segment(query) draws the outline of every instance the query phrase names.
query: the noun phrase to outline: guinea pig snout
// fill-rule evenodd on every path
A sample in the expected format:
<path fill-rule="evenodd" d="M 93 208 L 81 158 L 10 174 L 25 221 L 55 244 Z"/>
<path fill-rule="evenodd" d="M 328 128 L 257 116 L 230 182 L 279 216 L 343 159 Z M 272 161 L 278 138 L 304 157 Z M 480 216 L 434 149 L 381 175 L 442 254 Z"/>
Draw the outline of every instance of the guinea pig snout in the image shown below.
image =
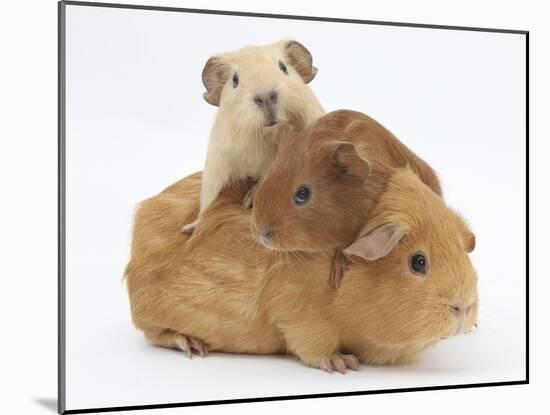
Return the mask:
<path fill-rule="evenodd" d="M 277 122 L 277 115 L 278 93 L 273 90 L 266 93 L 254 95 L 253 100 L 254 102 L 264 115 L 265 121 L 265 126 L 274 126 Z"/>
<path fill-rule="evenodd" d="M 271 226 L 267 226 L 265 227 L 256 227 L 256 232 L 257 238 L 262 245 L 267 248 L 271 248 L 272 246 L 272 241 L 273 231 Z"/>

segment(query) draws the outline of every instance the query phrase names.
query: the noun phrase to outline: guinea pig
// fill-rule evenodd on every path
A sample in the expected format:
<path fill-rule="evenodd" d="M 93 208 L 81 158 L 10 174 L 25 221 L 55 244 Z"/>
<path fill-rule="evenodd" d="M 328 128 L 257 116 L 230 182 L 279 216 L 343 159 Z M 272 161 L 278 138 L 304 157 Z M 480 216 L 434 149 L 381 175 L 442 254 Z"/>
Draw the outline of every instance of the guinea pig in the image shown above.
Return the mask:
<path fill-rule="evenodd" d="M 303 251 L 308 252 L 335 251 L 332 284 L 337 287 L 343 274 L 344 258 L 340 251 L 355 238 L 369 215 L 393 168 L 409 166 L 437 195 L 441 195 L 441 188 L 436 174 L 430 166 L 402 143 L 389 131 L 372 118 L 362 113 L 348 110 L 338 110 L 321 117 L 307 129 L 297 133 L 288 128 L 281 128 L 277 155 L 259 183 L 254 196 L 253 213 L 254 232 L 259 242 L 267 248 L 279 251 Z"/>
<path fill-rule="evenodd" d="M 450 208 L 410 170 L 405 168 L 393 171 L 369 218 L 356 237 L 343 251 L 351 261 L 340 289 L 334 291 L 327 283 L 332 257 L 326 253 L 288 253 L 284 255 L 261 246 L 250 232 L 251 212 L 240 203 L 254 182 L 238 182 L 228 186 L 205 212 L 201 225 L 214 235 L 189 246 L 186 239 L 174 237 L 173 227 L 183 218 L 191 218 L 198 208 L 200 175 L 184 179 L 157 196 L 144 202 L 136 213 L 132 254 L 126 273 L 133 322 L 155 344 L 204 355 L 212 351 L 261 354 L 292 353 L 307 365 L 331 372 L 358 368 L 360 361 L 372 364 L 394 364 L 412 361 L 423 350 L 444 338 L 467 332 L 474 326 L 478 314 L 477 276 L 468 255 L 475 247 L 475 238 L 463 219 Z"/>
<path fill-rule="evenodd" d="M 300 130 L 324 114 L 324 110 L 314 94 L 307 84 L 316 76 L 317 68 L 313 66 L 311 53 L 299 42 L 292 40 L 284 40 L 265 46 L 248 46 L 236 51 L 219 54 L 208 59 L 202 73 L 202 80 L 206 90 L 203 97 L 208 103 L 219 107 L 210 135 L 203 175 L 201 194 L 200 212 L 204 211 L 228 183 L 249 177 L 259 180 L 275 156 L 277 145 L 277 130 L 281 123 L 289 123 Z M 200 218 L 200 213 L 198 219 L 182 228 L 183 233 L 192 233 Z M 245 203 L 250 204 L 250 198 Z"/>

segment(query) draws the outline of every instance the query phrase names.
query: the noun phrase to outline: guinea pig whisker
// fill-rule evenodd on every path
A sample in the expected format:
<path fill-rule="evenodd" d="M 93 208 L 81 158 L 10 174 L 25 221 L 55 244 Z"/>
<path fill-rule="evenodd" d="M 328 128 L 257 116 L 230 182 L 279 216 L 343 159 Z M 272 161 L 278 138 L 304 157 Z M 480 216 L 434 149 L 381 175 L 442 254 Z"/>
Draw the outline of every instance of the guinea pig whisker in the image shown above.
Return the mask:
<path fill-rule="evenodd" d="M 297 275 L 296 266 L 293 262 L 291 257 L 290 252 L 286 251 L 280 251 L 284 258 L 285 258 L 285 262 L 288 264 L 292 271 L 293 276 L 294 275 Z"/>
<path fill-rule="evenodd" d="M 293 251 L 288 253 L 292 255 L 288 255 L 291 256 L 293 256 L 296 260 L 302 269 L 307 270 L 307 261 L 304 257 L 302 253 L 298 251 Z"/>

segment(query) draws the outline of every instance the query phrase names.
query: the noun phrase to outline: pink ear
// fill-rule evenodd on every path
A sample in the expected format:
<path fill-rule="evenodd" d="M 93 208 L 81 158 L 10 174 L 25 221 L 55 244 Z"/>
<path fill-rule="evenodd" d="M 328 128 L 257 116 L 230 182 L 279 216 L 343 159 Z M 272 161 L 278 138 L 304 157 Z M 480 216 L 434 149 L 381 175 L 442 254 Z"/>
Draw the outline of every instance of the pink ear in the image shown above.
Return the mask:
<path fill-rule="evenodd" d="M 476 244 L 476 239 L 475 234 L 468 230 L 465 236 L 465 248 L 467 253 L 471 253 L 475 248 Z"/>
<path fill-rule="evenodd" d="M 229 67 L 220 57 L 214 56 L 209 58 L 204 67 L 202 73 L 202 80 L 207 92 L 203 93 L 203 97 L 210 105 L 219 106 L 223 87 L 229 76 Z"/>
<path fill-rule="evenodd" d="M 370 261 L 376 260 L 385 256 L 390 252 L 406 233 L 397 223 L 389 223 L 377 227 L 366 235 L 358 239 L 343 251 L 346 256 L 358 256 Z"/>

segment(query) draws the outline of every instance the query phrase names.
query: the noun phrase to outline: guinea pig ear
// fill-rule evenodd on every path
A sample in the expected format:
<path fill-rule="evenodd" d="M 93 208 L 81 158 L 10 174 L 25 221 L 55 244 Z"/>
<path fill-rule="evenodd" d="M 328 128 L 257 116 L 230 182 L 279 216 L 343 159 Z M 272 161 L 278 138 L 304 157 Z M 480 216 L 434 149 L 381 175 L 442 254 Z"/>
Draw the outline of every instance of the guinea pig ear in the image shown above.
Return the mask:
<path fill-rule="evenodd" d="M 388 223 L 377 227 L 364 236 L 359 238 L 344 250 L 344 255 L 349 258 L 350 257 L 357 256 L 369 261 L 374 261 L 387 255 L 396 245 L 406 233 L 397 223 Z"/>
<path fill-rule="evenodd" d="M 203 94 L 203 98 L 210 104 L 215 106 L 219 106 L 222 90 L 229 76 L 229 66 L 223 62 L 221 58 L 216 56 L 209 58 L 204 67 L 202 73 L 202 81 L 207 91 Z"/>
<path fill-rule="evenodd" d="M 306 84 L 312 81 L 316 75 L 318 70 L 315 66 L 312 65 L 312 56 L 306 47 L 305 47 L 300 43 L 296 41 L 288 41 L 285 45 L 284 53 L 287 61 L 298 73 Z"/>
<path fill-rule="evenodd" d="M 348 142 L 339 142 L 332 147 L 329 156 L 338 167 L 343 175 L 352 176 L 365 180 L 370 172 L 370 166 L 367 160 L 359 156 L 355 145 Z"/>
<path fill-rule="evenodd" d="M 476 238 L 474 233 L 468 230 L 465 235 L 465 249 L 467 253 L 471 253 L 475 248 L 476 244 Z"/>

